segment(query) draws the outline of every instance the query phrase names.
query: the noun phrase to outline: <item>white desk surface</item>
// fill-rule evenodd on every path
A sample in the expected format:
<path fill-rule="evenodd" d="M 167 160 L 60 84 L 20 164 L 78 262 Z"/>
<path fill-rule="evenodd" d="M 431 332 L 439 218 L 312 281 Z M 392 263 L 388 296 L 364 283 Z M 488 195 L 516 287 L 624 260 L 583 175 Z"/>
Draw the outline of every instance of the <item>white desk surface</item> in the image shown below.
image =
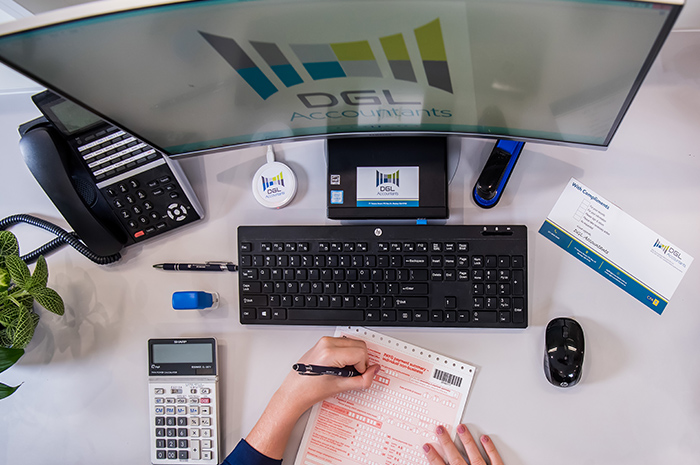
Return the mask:
<path fill-rule="evenodd" d="M 469 194 L 493 142 L 464 139 L 461 160 L 450 190 L 450 224 L 525 224 L 529 229 L 529 328 L 515 331 L 383 328 L 379 331 L 479 367 L 463 418 L 475 434 L 491 434 L 507 465 L 614 464 L 697 464 L 700 458 L 700 364 L 697 359 L 700 324 L 700 263 L 693 264 L 661 317 L 560 249 L 536 232 L 572 175 L 695 258 L 700 260 L 700 59 L 700 33 L 673 32 L 607 152 L 528 143 L 499 205 L 490 211 L 475 207 Z M 0 402 L 0 448 L 7 464 L 88 463 L 149 464 L 149 427 L 147 405 L 147 340 L 154 337 L 215 336 L 219 342 L 223 457 L 248 433 L 293 362 L 321 336 L 333 334 L 334 327 L 243 327 L 238 320 L 236 273 L 158 272 L 151 265 L 167 261 L 237 260 L 236 227 L 241 224 L 334 224 L 325 217 L 325 164 L 321 141 L 278 145 L 278 157 L 296 170 L 301 186 L 291 206 L 278 211 L 266 210 L 253 201 L 250 178 L 266 157 L 262 147 L 183 160 L 182 165 L 208 214 L 203 222 L 127 250 L 120 263 L 99 267 L 68 247 L 49 256 L 50 285 L 62 295 L 67 307 L 63 318 L 39 309 L 42 317 L 33 341 L 18 364 L 0 375 L 2 383 L 23 385 L 13 396 Z M 0 95 L 0 217 L 29 212 L 68 227 L 25 167 L 17 145 L 17 126 L 39 114 L 26 95 Z M 588 340 L 582 383 L 570 389 L 555 388 L 546 381 L 542 370 L 544 327 L 556 316 L 574 316 L 582 325 Z M 206 290 L 219 292 L 223 305 L 212 311 L 173 311 L 169 299 L 176 290 Z M 25 252 L 51 238 L 47 233 L 22 224 L 13 228 Z M 292 464 L 304 424 L 298 424 L 283 463 Z"/>

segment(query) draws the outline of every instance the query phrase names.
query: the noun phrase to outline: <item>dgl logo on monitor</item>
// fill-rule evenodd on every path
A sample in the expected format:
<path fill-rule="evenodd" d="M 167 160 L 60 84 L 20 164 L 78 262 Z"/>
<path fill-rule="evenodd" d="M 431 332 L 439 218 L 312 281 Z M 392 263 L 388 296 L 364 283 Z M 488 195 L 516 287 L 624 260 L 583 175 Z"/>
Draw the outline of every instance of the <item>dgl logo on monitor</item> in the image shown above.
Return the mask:
<path fill-rule="evenodd" d="M 313 81 L 335 78 L 356 77 L 384 77 L 376 60 L 375 54 L 368 40 L 349 42 L 321 44 L 288 44 Z M 439 18 L 413 30 L 420 54 L 420 60 L 429 86 L 451 93 L 453 92 L 441 26 Z M 263 100 L 277 92 L 278 88 L 234 39 L 199 31 L 202 36 Z M 388 61 L 393 78 L 400 81 L 417 82 L 414 66 L 402 33 L 379 37 L 382 50 Z M 287 88 L 303 83 L 304 80 L 277 44 L 265 42 L 250 41 L 248 42 L 277 77 Z"/>
<path fill-rule="evenodd" d="M 400 169 L 393 173 L 382 173 L 377 170 L 376 173 L 376 185 L 379 189 L 380 192 L 392 191 L 394 190 L 392 186 L 386 184 L 392 184 L 398 187 L 400 186 L 399 181 L 399 177 Z"/>

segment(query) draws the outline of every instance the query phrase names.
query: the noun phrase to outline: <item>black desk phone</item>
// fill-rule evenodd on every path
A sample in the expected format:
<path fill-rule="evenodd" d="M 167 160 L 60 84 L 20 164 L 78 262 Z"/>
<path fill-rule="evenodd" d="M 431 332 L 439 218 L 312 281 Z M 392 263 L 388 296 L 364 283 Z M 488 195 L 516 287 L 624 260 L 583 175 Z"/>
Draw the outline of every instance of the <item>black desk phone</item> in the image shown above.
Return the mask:
<path fill-rule="evenodd" d="M 43 189 L 83 242 L 98 255 L 115 255 L 123 248 L 203 218 L 204 212 L 179 165 L 146 143 L 110 124 L 83 108 L 49 91 L 45 91 L 31 97 L 44 116 L 20 125 L 20 148 L 26 164 Z"/>

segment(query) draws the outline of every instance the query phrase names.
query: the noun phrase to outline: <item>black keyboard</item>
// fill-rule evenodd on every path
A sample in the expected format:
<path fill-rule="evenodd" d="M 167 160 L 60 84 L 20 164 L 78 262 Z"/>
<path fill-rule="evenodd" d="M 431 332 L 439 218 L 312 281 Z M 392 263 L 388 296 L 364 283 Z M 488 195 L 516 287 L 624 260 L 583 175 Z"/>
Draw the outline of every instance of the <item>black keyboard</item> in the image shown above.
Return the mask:
<path fill-rule="evenodd" d="M 526 328 L 528 323 L 527 300 L 527 228 L 523 226 L 439 226 L 425 225 L 403 226 L 354 226 L 242 226 L 238 227 L 240 323 L 245 324 L 290 325 L 336 325 L 513 328 Z"/>

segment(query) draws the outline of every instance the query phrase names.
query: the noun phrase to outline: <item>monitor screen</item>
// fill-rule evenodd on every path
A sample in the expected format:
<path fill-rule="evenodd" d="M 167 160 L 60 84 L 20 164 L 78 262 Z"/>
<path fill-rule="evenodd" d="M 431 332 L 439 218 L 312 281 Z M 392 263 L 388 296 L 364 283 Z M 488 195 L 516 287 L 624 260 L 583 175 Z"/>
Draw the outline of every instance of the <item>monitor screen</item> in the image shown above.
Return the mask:
<path fill-rule="evenodd" d="M 590 0 L 222 0 L 155 2 L 120 1 L 79 7 L 5 26 L 0 39 L 0 60 L 173 156 L 291 138 L 374 133 L 465 134 L 607 147 L 681 8 L 682 1 Z"/>

